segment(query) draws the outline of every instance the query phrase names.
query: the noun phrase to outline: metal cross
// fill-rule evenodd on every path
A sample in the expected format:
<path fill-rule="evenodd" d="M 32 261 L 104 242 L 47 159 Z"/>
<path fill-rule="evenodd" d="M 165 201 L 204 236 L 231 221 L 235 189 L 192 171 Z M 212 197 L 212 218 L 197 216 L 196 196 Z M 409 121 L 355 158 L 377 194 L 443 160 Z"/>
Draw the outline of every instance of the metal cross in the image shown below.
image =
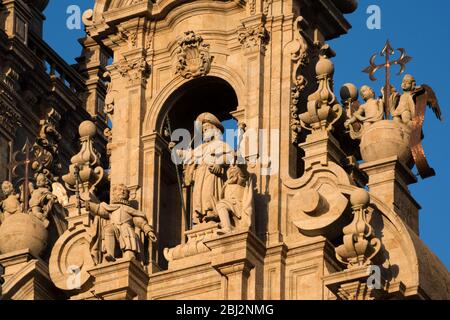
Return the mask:
<path fill-rule="evenodd" d="M 30 169 L 30 165 L 36 164 L 41 165 L 45 160 L 41 152 L 37 155 L 32 151 L 36 151 L 37 146 L 32 146 L 27 138 L 25 144 L 22 149 L 14 153 L 13 153 L 10 164 L 7 166 L 10 170 L 11 175 L 11 179 L 18 176 L 17 170 L 20 166 L 24 166 L 24 176 L 23 193 L 24 201 L 23 199 L 24 207 L 24 213 L 28 212 L 28 203 L 29 191 Z M 25 156 L 24 160 L 19 160 L 17 156 Z"/>
<path fill-rule="evenodd" d="M 388 39 L 380 55 L 385 57 L 385 63 L 378 65 L 375 62 L 378 56 L 377 53 L 372 56 L 370 60 L 370 66 L 364 69 L 363 72 L 368 73 L 371 81 L 375 81 L 377 80 L 374 76 L 377 71 L 381 69 L 385 68 L 386 72 L 386 77 L 384 89 L 385 103 L 385 112 L 386 118 L 388 117 L 390 108 L 390 101 L 391 87 L 390 83 L 391 73 L 391 67 L 394 65 L 400 65 L 400 72 L 396 75 L 401 75 L 405 70 L 406 64 L 412 60 L 412 57 L 407 55 L 405 49 L 401 48 L 397 49 L 401 54 L 399 59 L 392 61 L 390 60 L 390 56 L 394 56 L 395 52 L 390 43 Z"/>

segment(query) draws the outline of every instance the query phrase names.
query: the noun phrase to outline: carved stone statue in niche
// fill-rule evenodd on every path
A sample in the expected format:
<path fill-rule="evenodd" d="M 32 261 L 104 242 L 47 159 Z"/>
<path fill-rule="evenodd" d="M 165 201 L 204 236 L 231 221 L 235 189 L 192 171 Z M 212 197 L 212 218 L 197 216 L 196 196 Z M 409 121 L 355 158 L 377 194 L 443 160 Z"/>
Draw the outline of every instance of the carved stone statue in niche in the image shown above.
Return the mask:
<path fill-rule="evenodd" d="M 372 124 L 379 121 L 383 120 L 383 105 L 382 101 L 376 98 L 374 90 L 367 85 L 361 87 L 360 91 L 361 95 L 365 102 L 365 103 L 361 105 L 357 111 L 353 113 L 352 117 L 345 122 L 345 125 L 348 129 L 354 122 L 361 122 L 363 125 L 363 130 L 368 128 Z"/>
<path fill-rule="evenodd" d="M 40 220 L 42 221 L 45 227 L 48 227 L 49 221 L 47 218 L 54 205 L 58 200 L 57 196 L 52 193 L 46 177 L 44 174 L 41 173 L 36 176 L 36 188 L 31 189 L 31 197 L 29 203 L 30 209 L 32 214 Z"/>
<path fill-rule="evenodd" d="M 216 217 L 207 217 L 205 221 L 211 221 L 211 220 L 220 222 L 221 228 L 218 232 L 218 234 L 223 234 L 231 232 L 235 228 L 247 228 L 251 227 L 254 208 L 253 201 L 253 186 L 252 181 L 249 177 L 248 173 L 241 167 L 237 165 L 232 165 L 227 171 L 227 180 L 222 188 L 221 199 L 215 204 Z"/>
<path fill-rule="evenodd" d="M 12 183 L 8 181 L 4 181 L 2 184 L 2 190 L 4 199 L 0 203 L 0 224 L 10 216 L 16 213 L 21 212 L 21 205 L 19 201 L 19 196 L 15 192 Z"/>
<path fill-rule="evenodd" d="M 135 232 L 136 228 L 140 229 L 150 241 L 156 242 L 157 239 L 152 226 L 149 225 L 144 213 L 137 210 L 131 207 L 129 201 L 130 191 L 123 183 L 112 187 L 111 198 L 111 202 L 109 205 L 105 203 L 96 204 L 89 201 L 85 201 L 86 210 L 94 216 L 94 220 L 91 231 L 91 241 L 90 245 L 91 253 L 95 263 L 98 264 L 102 262 L 103 258 L 109 262 L 113 262 L 118 258 L 123 257 L 127 259 L 138 258 L 141 253 L 143 253 L 142 242 L 138 233 Z"/>
<path fill-rule="evenodd" d="M 225 180 L 227 167 L 234 162 L 234 152 L 231 146 L 223 141 L 221 137 L 224 129 L 218 118 L 209 113 L 203 113 L 196 119 L 196 123 L 201 124 L 202 128 L 202 144 L 194 149 L 182 150 L 174 150 L 185 166 L 184 175 L 184 182 L 185 186 L 189 186 L 193 185 L 192 195 L 193 207 L 193 220 L 195 224 L 205 223 L 207 217 L 213 218 L 218 216 L 215 206 L 221 197 L 221 193 Z M 172 142 L 169 147 L 174 148 L 176 144 Z"/>

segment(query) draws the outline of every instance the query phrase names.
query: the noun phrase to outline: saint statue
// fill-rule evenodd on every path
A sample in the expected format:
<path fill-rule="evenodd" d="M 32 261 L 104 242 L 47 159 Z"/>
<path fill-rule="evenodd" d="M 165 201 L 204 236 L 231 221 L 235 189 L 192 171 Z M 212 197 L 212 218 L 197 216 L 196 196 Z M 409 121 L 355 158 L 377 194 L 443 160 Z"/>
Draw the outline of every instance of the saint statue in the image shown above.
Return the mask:
<path fill-rule="evenodd" d="M 374 90 L 368 86 L 365 85 L 360 88 L 361 97 L 364 99 L 365 103 L 360 106 L 356 112 L 354 112 L 352 117 L 345 122 L 345 127 L 349 128 L 353 123 L 357 122 L 361 122 L 363 125 L 363 130 L 368 128 L 372 124 L 379 121 L 383 120 L 383 102 L 376 98 Z"/>
<path fill-rule="evenodd" d="M 127 259 L 140 258 L 139 255 L 143 253 L 143 242 L 135 229 L 141 230 L 150 241 L 156 242 L 156 236 L 152 226 L 150 226 L 144 213 L 137 210 L 131 207 L 129 201 L 130 191 L 123 183 L 112 187 L 110 204 L 103 203 L 97 204 L 89 201 L 85 201 L 85 206 L 87 211 L 94 216 L 94 220 L 91 231 L 91 241 L 90 245 L 91 253 L 95 263 L 98 264 L 102 262 L 103 258 L 109 262 L 113 262 L 122 257 Z"/>
<path fill-rule="evenodd" d="M 193 185 L 192 195 L 193 209 L 194 216 L 193 217 L 194 224 L 206 222 L 205 218 L 218 216 L 214 205 L 221 199 L 221 193 L 226 177 L 226 170 L 229 165 L 234 163 L 234 152 L 233 148 L 222 140 L 222 136 L 224 129 L 219 120 L 213 115 L 209 113 L 202 113 L 196 120 L 202 127 L 202 144 L 193 149 L 183 150 L 173 149 L 184 165 L 184 182 L 185 186 L 189 186 Z M 173 141 L 169 146 L 172 150 L 176 145 Z"/>

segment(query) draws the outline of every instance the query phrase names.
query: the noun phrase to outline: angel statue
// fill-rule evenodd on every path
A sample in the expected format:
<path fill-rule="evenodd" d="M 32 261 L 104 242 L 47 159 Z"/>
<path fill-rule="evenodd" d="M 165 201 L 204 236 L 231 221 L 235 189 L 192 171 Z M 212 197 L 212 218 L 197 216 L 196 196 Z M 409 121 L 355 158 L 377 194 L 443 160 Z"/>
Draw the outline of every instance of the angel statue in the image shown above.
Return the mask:
<path fill-rule="evenodd" d="M 431 87 L 427 85 L 417 86 L 414 77 L 408 74 L 404 76 L 401 86 L 403 91 L 397 104 L 393 105 L 392 116 L 395 121 L 400 122 L 412 129 L 414 117 L 417 115 L 416 112 L 423 114 L 425 111 L 425 106 L 429 105 L 439 120 L 442 120 L 442 114 L 435 94 Z"/>
<path fill-rule="evenodd" d="M 58 200 L 57 196 L 51 192 L 47 177 L 43 173 L 39 173 L 36 177 L 36 188 L 33 187 L 31 190 L 31 197 L 29 201 L 29 204 L 31 212 L 34 216 L 41 220 L 46 228 L 49 226 L 48 216 L 52 209 L 55 204 Z"/>
<path fill-rule="evenodd" d="M 0 225 L 13 214 L 17 213 L 22 211 L 22 207 L 19 199 L 19 195 L 16 194 L 12 183 L 8 181 L 4 181 L 1 187 L 3 195 L 2 199 L 0 202 Z"/>
<path fill-rule="evenodd" d="M 112 187 L 110 204 L 102 203 L 98 204 L 85 200 L 85 208 L 90 214 L 94 216 L 94 221 L 90 232 L 91 238 L 90 248 L 93 259 L 96 264 L 102 263 L 103 259 L 109 262 L 113 262 L 122 257 L 127 259 L 140 258 L 143 251 L 143 243 L 135 229 L 141 230 L 150 241 L 156 242 L 157 240 L 153 227 L 149 225 L 144 213 L 132 208 L 129 201 L 130 195 L 129 189 L 123 183 Z"/>
<path fill-rule="evenodd" d="M 206 221 L 216 221 L 220 222 L 221 229 L 218 230 L 217 234 L 225 234 L 230 232 L 234 229 L 248 228 L 252 227 L 252 220 L 254 212 L 253 193 L 253 184 L 247 172 L 241 167 L 237 165 L 231 165 L 227 171 L 227 179 L 222 189 L 220 200 L 215 205 L 215 216 L 208 216 Z"/>
<path fill-rule="evenodd" d="M 360 129 L 361 134 L 372 124 L 379 121 L 383 120 L 383 102 L 379 99 L 377 99 L 374 91 L 370 86 L 365 85 L 360 88 L 361 97 L 364 99 L 365 103 L 359 106 L 358 108 L 352 115 L 345 123 L 345 127 L 350 129 L 354 128 L 353 124 L 360 123 L 362 126 L 361 131 Z"/>
<path fill-rule="evenodd" d="M 410 146 L 412 153 L 420 175 L 423 179 L 435 175 L 434 170 L 428 165 L 422 145 L 423 134 L 422 130 L 425 116 L 426 107 L 429 106 L 440 121 L 443 121 L 442 113 L 435 93 L 431 87 L 426 85 L 417 86 L 415 78 L 408 74 L 404 76 L 401 86 L 403 91 L 397 103 L 392 108 L 391 114 L 394 121 L 401 124 L 405 130 L 411 133 Z"/>

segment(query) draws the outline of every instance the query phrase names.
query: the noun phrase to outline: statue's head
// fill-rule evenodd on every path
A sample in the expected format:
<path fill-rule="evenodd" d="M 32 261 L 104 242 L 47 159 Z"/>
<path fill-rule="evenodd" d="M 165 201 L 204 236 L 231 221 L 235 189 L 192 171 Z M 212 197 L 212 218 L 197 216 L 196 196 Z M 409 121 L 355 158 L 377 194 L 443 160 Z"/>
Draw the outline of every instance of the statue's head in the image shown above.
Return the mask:
<path fill-rule="evenodd" d="M 227 182 L 230 184 L 237 184 L 243 186 L 245 186 L 248 177 L 246 173 L 242 168 L 237 165 L 233 165 L 228 168 L 227 173 Z"/>
<path fill-rule="evenodd" d="M 203 139 L 205 142 L 210 141 L 214 139 L 219 139 L 224 131 L 224 128 L 219 119 L 212 114 L 210 113 L 202 113 L 197 117 L 196 121 L 197 123 L 201 123 L 202 129 L 202 133 Z"/>
<path fill-rule="evenodd" d="M 45 187 L 47 184 L 47 179 L 44 174 L 40 173 L 36 176 L 36 185 L 38 188 L 41 187 Z"/>
<path fill-rule="evenodd" d="M 365 85 L 360 88 L 361 97 L 366 101 L 370 100 L 368 99 L 373 99 L 375 98 L 375 94 L 374 90 L 370 87 L 366 85 Z"/>
<path fill-rule="evenodd" d="M 401 86 L 404 91 L 411 91 L 416 87 L 416 83 L 415 78 L 411 75 L 408 74 L 404 76 Z"/>
<path fill-rule="evenodd" d="M 14 188 L 11 182 L 8 181 L 4 181 L 2 184 L 2 191 L 4 195 L 4 196 L 8 196 L 14 193 Z"/>
<path fill-rule="evenodd" d="M 129 190 L 127 186 L 123 184 L 117 184 L 119 185 L 114 185 L 112 186 L 111 195 L 111 203 L 128 203 L 130 194 Z"/>

